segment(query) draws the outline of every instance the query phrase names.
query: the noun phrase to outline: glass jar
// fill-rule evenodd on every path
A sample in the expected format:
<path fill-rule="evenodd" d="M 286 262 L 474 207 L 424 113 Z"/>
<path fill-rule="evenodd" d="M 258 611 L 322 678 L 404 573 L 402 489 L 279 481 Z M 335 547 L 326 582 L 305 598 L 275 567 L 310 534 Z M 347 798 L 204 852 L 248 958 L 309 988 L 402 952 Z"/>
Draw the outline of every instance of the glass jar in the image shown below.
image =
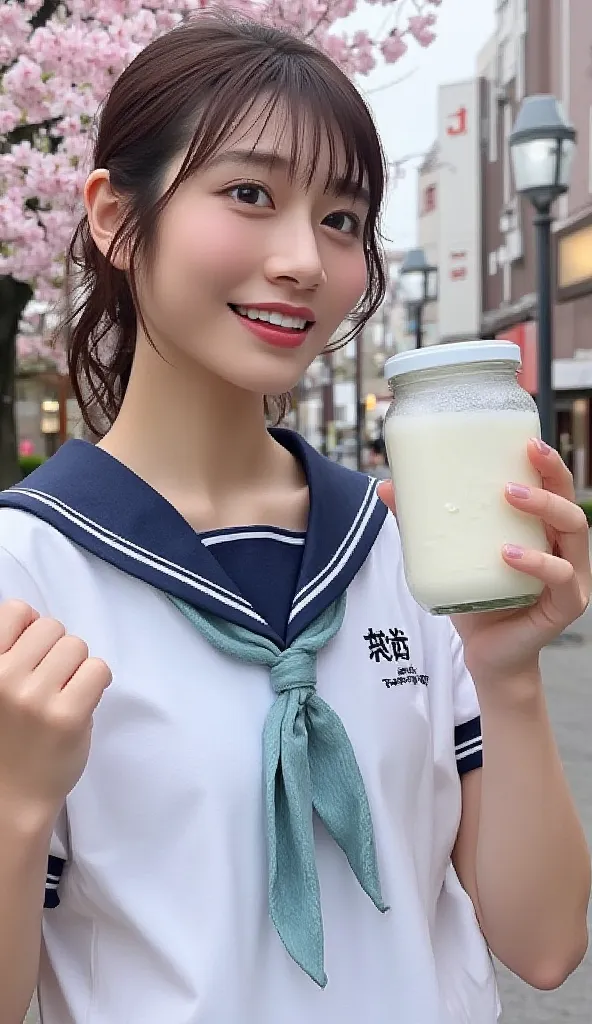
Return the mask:
<path fill-rule="evenodd" d="M 519 385 L 520 347 L 505 341 L 476 341 L 441 345 L 398 354 L 387 361 L 384 371 L 394 398 L 385 419 L 384 436 L 394 486 L 406 577 L 411 592 L 418 603 L 435 615 L 520 607 L 535 604 L 543 588 L 542 583 L 504 563 L 501 550 L 505 543 L 546 551 L 549 546 L 542 521 L 512 507 L 505 498 L 505 486 L 510 482 L 539 487 L 541 482 L 527 455 L 527 439 L 540 436 L 540 423 L 534 399 Z"/>

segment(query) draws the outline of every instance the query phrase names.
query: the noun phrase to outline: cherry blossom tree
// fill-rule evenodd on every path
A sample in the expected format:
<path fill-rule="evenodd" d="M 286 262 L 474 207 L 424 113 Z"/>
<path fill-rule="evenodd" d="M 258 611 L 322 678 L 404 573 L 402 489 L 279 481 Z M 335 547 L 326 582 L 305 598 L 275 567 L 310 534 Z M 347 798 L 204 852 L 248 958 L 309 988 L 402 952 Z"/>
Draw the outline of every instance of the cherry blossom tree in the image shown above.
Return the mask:
<path fill-rule="evenodd" d="M 209 4 L 211 0 L 0 0 L 0 488 L 18 477 L 14 417 L 15 361 L 63 370 L 64 354 L 48 343 L 48 321 L 64 297 L 65 251 L 80 213 L 80 199 L 90 156 L 90 132 L 97 109 L 117 76 L 148 42 Z M 383 26 L 375 36 L 364 30 L 349 31 L 347 20 L 359 7 L 359 0 L 232 0 L 231 7 L 291 29 L 328 53 L 350 76 L 367 76 L 380 62 L 397 63 L 413 42 L 425 48 L 435 39 L 436 9 L 442 0 L 368 0 L 384 9 Z"/>

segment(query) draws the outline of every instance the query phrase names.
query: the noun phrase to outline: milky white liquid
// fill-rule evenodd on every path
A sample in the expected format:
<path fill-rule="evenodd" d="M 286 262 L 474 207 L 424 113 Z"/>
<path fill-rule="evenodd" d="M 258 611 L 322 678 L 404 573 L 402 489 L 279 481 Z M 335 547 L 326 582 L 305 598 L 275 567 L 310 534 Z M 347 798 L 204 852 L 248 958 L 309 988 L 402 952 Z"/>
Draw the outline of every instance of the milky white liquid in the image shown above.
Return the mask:
<path fill-rule="evenodd" d="M 540 487 L 540 478 L 530 463 L 526 450 L 528 438 L 541 436 L 537 412 L 471 410 L 460 412 L 391 416 L 385 425 L 385 441 L 394 484 L 407 581 L 414 598 L 426 608 L 448 614 L 462 606 L 483 604 L 501 607 L 531 602 L 542 592 L 541 582 L 514 569 L 504 562 L 500 551 L 505 543 L 548 551 L 546 534 L 540 520 L 510 507 L 503 492 L 508 481 Z"/>

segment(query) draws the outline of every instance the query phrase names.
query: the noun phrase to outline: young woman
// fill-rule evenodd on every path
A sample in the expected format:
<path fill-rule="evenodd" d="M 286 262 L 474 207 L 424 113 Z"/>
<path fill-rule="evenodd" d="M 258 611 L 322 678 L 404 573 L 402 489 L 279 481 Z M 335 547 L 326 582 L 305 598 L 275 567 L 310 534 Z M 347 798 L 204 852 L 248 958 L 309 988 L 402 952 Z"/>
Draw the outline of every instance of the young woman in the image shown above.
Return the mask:
<path fill-rule="evenodd" d="M 507 493 L 508 502 L 546 521 L 554 554 L 499 553 L 514 567 L 543 579 L 547 587 L 534 609 L 498 616 L 433 619 L 414 603 L 405 585 L 391 488 L 325 460 L 293 432 L 266 426 L 272 398 L 288 393 L 348 316 L 357 330 L 379 305 L 384 282 L 377 229 L 385 179 L 382 153 L 369 112 L 352 84 L 324 55 L 269 27 L 204 16 L 149 45 L 119 78 L 102 110 L 82 222 L 71 249 L 82 273 L 70 353 L 71 374 L 86 418 L 105 434 L 97 446 L 71 440 L 51 461 L 1 498 L 0 533 L 0 848 L 0 1021 L 20 1024 L 38 977 L 44 1024 L 359 1024 L 493 1024 L 498 1011 L 490 949 L 527 982 L 544 989 L 559 985 L 584 956 L 590 861 L 550 729 L 539 670 L 540 648 L 585 610 L 590 590 L 587 533 L 568 472 L 555 452 L 532 443 L 528 452 L 545 488 Z"/>

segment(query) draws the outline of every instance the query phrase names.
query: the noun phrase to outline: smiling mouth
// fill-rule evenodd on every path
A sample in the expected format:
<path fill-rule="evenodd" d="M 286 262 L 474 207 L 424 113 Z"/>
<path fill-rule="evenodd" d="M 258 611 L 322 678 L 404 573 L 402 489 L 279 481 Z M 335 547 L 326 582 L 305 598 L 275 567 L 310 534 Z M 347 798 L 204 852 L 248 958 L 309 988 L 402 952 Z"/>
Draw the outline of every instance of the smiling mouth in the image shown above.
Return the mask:
<path fill-rule="evenodd" d="M 237 305 L 229 303 L 229 308 L 239 317 L 251 323 L 259 323 L 269 326 L 278 331 L 284 331 L 288 334 L 300 333 L 304 334 L 313 326 L 314 322 L 303 318 L 290 316 L 282 313 Z"/>

